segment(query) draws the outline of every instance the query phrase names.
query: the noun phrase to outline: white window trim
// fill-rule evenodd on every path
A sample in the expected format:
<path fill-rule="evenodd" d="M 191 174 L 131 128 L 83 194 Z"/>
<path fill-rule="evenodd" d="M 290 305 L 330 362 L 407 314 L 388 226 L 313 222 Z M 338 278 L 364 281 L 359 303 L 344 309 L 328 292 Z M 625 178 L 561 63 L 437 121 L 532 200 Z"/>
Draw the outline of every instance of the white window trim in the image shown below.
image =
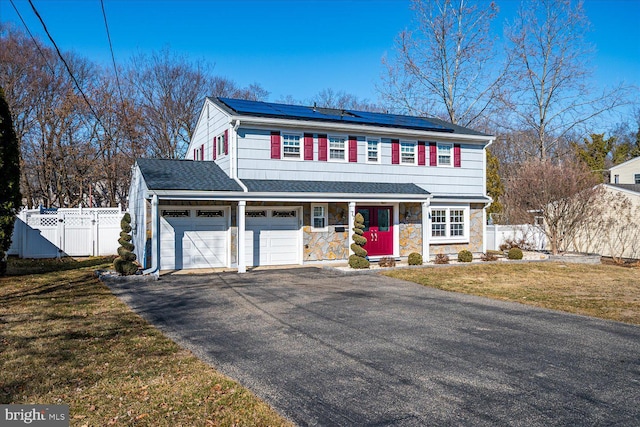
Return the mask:
<path fill-rule="evenodd" d="M 399 143 L 399 159 L 400 165 L 417 165 L 418 163 L 418 153 L 417 146 L 418 146 L 417 142 L 413 141 L 402 141 L 402 139 Z M 412 145 L 413 147 L 413 163 L 405 162 L 402 161 L 402 146 L 403 144 L 408 145 Z"/>
<path fill-rule="evenodd" d="M 304 134 L 297 132 L 289 132 L 281 131 L 281 159 L 286 160 L 299 161 L 303 159 L 304 147 Z M 299 150 L 298 157 L 290 156 L 285 156 L 285 152 L 284 150 L 285 146 L 284 139 L 285 135 L 295 136 L 299 137 Z"/>
<path fill-rule="evenodd" d="M 429 208 L 429 227 L 428 232 L 430 241 L 433 243 L 469 243 L 470 239 L 470 209 L 468 205 L 444 205 L 440 206 L 436 205 Z M 445 236 L 432 236 L 432 223 L 431 219 L 433 210 L 446 210 Z M 450 236 L 450 210 L 463 210 L 464 221 L 463 230 L 464 236 Z"/>
<path fill-rule="evenodd" d="M 327 161 L 330 162 L 344 163 L 348 162 L 349 142 L 348 136 L 344 135 L 327 135 Z M 333 138 L 344 139 L 344 154 L 343 159 L 331 159 L 331 139 Z"/>
<path fill-rule="evenodd" d="M 437 144 L 436 142 L 436 154 L 437 166 L 440 167 L 454 167 L 454 144 L 452 143 L 442 143 L 438 142 Z M 449 146 L 450 148 L 450 160 L 449 164 L 441 164 L 440 161 L 439 150 L 441 146 Z"/>
<path fill-rule="evenodd" d="M 367 138 L 366 141 L 367 142 L 366 147 L 366 163 L 375 164 L 380 164 L 381 162 L 381 141 L 380 139 L 372 138 L 371 139 Z M 377 160 L 373 161 L 369 159 L 369 143 L 373 143 L 374 141 L 376 144 Z"/>
<path fill-rule="evenodd" d="M 223 131 L 221 134 L 217 135 L 216 140 L 216 157 L 218 158 L 224 156 L 225 156 L 224 144 L 224 140 L 225 134 Z"/>
<path fill-rule="evenodd" d="M 310 218 L 311 220 L 311 232 L 325 232 L 329 230 L 328 223 L 328 203 L 312 203 L 311 206 Z M 323 217 L 325 226 L 321 228 L 314 227 L 314 220 L 316 217 L 314 214 L 315 207 L 323 207 Z"/>
<path fill-rule="evenodd" d="M 634 174 L 634 183 L 636 184 L 640 184 L 640 174 Z"/>

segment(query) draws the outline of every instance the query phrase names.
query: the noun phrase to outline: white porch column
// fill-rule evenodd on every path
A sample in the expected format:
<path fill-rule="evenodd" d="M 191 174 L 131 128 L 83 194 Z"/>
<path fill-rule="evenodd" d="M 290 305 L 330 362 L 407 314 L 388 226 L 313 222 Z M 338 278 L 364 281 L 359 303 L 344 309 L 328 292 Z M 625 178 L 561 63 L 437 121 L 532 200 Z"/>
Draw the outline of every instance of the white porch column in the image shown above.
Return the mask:
<path fill-rule="evenodd" d="M 349 249 L 349 255 L 350 255 L 354 254 L 350 247 L 352 242 L 351 235 L 353 234 L 353 230 L 355 222 L 356 208 L 356 203 L 354 202 L 349 202 L 348 213 L 348 232 L 347 245 Z"/>
<path fill-rule="evenodd" d="M 428 201 L 422 202 L 422 233 L 423 251 L 422 249 L 423 262 L 425 263 L 429 262 L 430 256 L 430 243 L 429 214 L 430 200 L 426 200 Z"/>
<path fill-rule="evenodd" d="M 239 201 L 237 211 L 237 237 L 238 241 L 237 244 L 238 250 L 237 259 L 238 269 L 238 273 L 246 273 L 246 258 L 245 260 L 246 252 L 245 243 L 246 227 L 245 223 L 246 219 L 245 214 L 246 201 Z"/>
<path fill-rule="evenodd" d="M 487 250 L 487 218 L 486 209 L 490 205 L 486 204 L 483 208 L 482 227 L 482 250 L 483 254 L 486 254 Z"/>

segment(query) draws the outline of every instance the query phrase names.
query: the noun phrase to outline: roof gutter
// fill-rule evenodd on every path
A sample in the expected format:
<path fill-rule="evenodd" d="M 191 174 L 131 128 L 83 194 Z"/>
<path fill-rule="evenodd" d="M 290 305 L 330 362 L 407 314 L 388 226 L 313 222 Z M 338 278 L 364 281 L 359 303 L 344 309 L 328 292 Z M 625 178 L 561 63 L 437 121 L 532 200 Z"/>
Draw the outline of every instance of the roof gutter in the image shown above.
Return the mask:
<path fill-rule="evenodd" d="M 496 136 L 488 135 L 472 135 L 457 133 L 440 132 L 398 128 L 394 127 L 373 126 L 357 124 L 351 124 L 288 119 L 253 117 L 255 116 L 231 116 L 231 120 L 242 120 L 245 125 L 250 124 L 272 128 L 276 126 L 312 129 L 323 131 L 330 130 L 339 132 L 375 134 L 382 136 L 392 135 L 397 136 L 430 139 L 460 141 L 482 143 L 492 142 Z"/>

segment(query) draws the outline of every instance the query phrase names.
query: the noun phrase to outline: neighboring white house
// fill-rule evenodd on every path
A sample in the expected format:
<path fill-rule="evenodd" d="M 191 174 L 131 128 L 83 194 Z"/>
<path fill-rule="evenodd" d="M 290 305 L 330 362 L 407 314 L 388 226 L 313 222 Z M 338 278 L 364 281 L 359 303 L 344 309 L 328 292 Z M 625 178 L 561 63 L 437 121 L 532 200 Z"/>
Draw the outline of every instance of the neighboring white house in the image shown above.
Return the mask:
<path fill-rule="evenodd" d="M 632 159 L 611 168 L 610 169 L 610 184 L 640 184 L 640 156 Z"/>
<path fill-rule="evenodd" d="M 129 201 L 135 247 L 138 257 L 150 271 L 193 268 L 230 267 L 242 272 L 252 266 L 294 264 L 347 259 L 349 255 L 354 216 L 358 211 L 365 217 L 367 248 L 371 259 L 386 256 L 403 257 L 417 251 L 427 258 L 437 253 L 456 253 L 464 248 L 479 254 L 485 251 L 485 208 L 491 200 L 485 193 L 485 149 L 495 137 L 436 119 L 367 112 L 288 105 L 224 98 L 207 98 L 201 111 L 185 160 L 138 159 L 134 166 Z"/>

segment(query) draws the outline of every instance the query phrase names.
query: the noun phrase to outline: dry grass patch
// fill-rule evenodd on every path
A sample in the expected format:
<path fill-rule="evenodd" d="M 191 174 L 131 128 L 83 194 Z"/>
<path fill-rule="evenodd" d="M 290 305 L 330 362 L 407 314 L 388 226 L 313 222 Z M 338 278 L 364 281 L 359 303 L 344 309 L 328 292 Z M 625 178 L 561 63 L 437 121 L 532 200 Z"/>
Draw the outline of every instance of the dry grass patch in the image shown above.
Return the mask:
<path fill-rule="evenodd" d="M 273 426 L 290 424 L 246 389 L 220 374 L 168 339 L 121 303 L 92 273 L 95 267 L 111 260 L 95 259 L 80 262 L 66 261 L 39 261 L 31 269 L 50 270 L 45 273 L 0 278 L 0 403 L 70 404 L 71 425 L 210 426 Z M 28 261 L 12 260 L 9 266 L 9 274 L 23 274 Z"/>
<path fill-rule="evenodd" d="M 552 309 L 559 310 L 640 325 L 640 269 L 601 265 L 568 264 L 547 262 L 548 263 L 498 264 L 481 264 L 470 266 L 454 266 L 446 268 L 428 268 L 391 271 L 383 273 L 388 276 L 410 281 L 440 289 L 517 302 Z"/>

